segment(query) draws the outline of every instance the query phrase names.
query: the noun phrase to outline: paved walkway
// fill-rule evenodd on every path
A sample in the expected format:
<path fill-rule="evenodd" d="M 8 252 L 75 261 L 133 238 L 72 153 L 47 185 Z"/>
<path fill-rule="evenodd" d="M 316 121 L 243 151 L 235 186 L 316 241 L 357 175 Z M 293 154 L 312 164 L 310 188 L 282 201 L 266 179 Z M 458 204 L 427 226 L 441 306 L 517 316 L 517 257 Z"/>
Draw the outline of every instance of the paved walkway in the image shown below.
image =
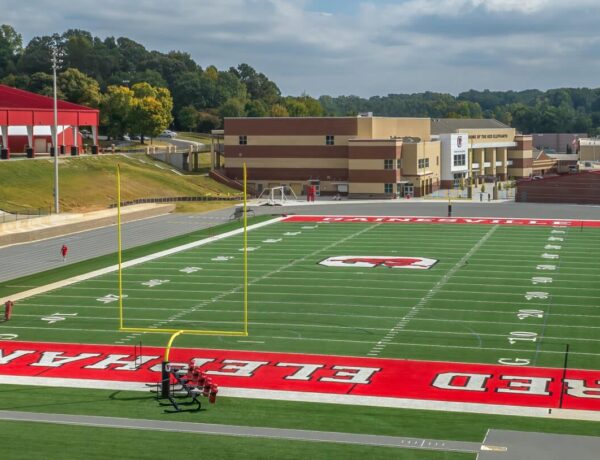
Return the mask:
<path fill-rule="evenodd" d="M 52 423 L 82 426 L 147 430 L 155 430 L 185 433 L 193 433 L 205 435 L 219 435 L 241 437 L 258 437 L 299 441 L 320 442 L 326 442 L 384 447 L 475 453 L 481 452 L 482 443 L 451 441 L 441 441 L 427 439 L 331 432 L 229 425 L 135 419 L 107 417 L 36 413 L 11 411 L 0 411 L 0 420 Z"/>
<path fill-rule="evenodd" d="M 506 452 L 494 451 L 483 451 L 478 455 L 477 460 L 599 460 L 600 456 L 600 438 L 588 436 L 578 436 L 547 433 L 524 432 L 501 430 L 490 430 L 485 439 L 486 445 L 492 444 L 507 447 Z"/>

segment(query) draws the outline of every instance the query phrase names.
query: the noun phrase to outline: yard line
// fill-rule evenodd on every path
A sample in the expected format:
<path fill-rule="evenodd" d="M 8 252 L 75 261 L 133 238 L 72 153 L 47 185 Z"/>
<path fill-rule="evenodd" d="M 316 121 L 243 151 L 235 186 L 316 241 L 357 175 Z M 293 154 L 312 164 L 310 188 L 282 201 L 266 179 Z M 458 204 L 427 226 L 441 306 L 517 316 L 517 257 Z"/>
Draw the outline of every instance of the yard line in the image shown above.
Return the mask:
<path fill-rule="evenodd" d="M 550 316 L 549 316 L 555 297 L 556 296 L 550 293 L 549 301 L 547 306 L 544 310 L 546 314 L 544 314 L 543 320 L 543 324 L 541 332 L 539 335 L 539 339 L 536 346 L 536 352 L 534 356 L 532 361 L 534 365 L 537 363 L 538 356 L 542 346 L 542 342 L 544 338 L 544 334 L 546 330 Z M 561 269 L 561 265 L 563 265 L 563 258 L 561 258 L 556 267 L 556 278 L 559 279 L 559 283 L 561 282 L 560 277 Z M 565 238 L 569 236 L 570 232 L 566 229 Z"/>
<path fill-rule="evenodd" d="M 495 224 L 486 234 L 482 236 L 478 242 L 437 282 L 434 286 L 398 323 L 395 327 L 391 329 L 385 337 L 392 339 L 406 326 L 406 319 L 410 319 L 418 314 L 419 310 L 426 304 L 428 300 L 440 290 L 454 273 L 461 268 L 470 257 L 493 235 L 499 226 Z M 371 349 L 371 353 L 379 353 L 380 350 Z"/>
<path fill-rule="evenodd" d="M 261 281 L 301 262 L 317 254 L 328 250 L 334 247 L 377 227 L 382 224 L 375 224 L 353 233 L 337 241 L 336 241 L 324 248 L 321 248 L 299 259 L 296 259 L 276 269 L 249 282 L 248 284 L 251 285 Z M 245 286 L 241 284 L 228 291 L 213 297 L 212 299 L 206 300 L 192 307 L 182 311 L 182 315 L 188 314 L 211 303 L 216 302 L 222 298 L 237 292 L 238 292 Z M 166 321 L 171 322 L 173 318 L 170 318 Z"/>
<path fill-rule="evenodd" d="M 369 287 L 341 285 L 305 285 L 299 284 L 289 285 L 278 283 L 273 287 L 292 288 L 306 288 L 316 292 L 319 288 L 328 289 L 357 289 L 362 290 L 398 291 L 400 292 L 409 291 L 420 291 L 423 289 Z M 454 294 L 492 295 L 515 296 L 519 300 L 523 298 L 523 294 L 516 292 L 494 291 L 460 290 L 453 290 L 448 292 Z M 553 297 L 575 299 L 591 299 L 600 301 L 600 296 L 588 296 L 568 294 L 552 294 Z M 148 292 L 148 287 L 143 287 L 137 288 L 131 287 L 126 287 L 123 292 Z M 223 291 L 217 290 L 198 290 L 186 289 L 185 293 L 218 293 Z M 153 290 L 158 293 L 171 292 L 181 292 L 181 289 L 168 289 L 161 287 Z M 90 288 L 83 286 L 73 286 L 69 289 L 78 290 L 96 290 L 100 288 Z M 312 295 L 335 296 L 343 295 L 354 296 L 353 294 L 313 293 Z M 271 274 L 265 274 L 248 284 L 255 284 L 271 276 Z M 269 295 L 275 293 L 269 292 L 261 292 L 260 295 Z M 436 289 L 433 293 L 425 295 L 431 297 L 440 289 Z M 543 288 L 546 289 L 552 289 L 551 284 Z M 206 283 L 182 283 L 192 285 Z M 208 283 L 209 285 L 222 284 L 228 283 Z M 443 278 L 434 285 L 436 286 L 445 279 Z M 561 289 L 555 285 L 553 289 Z M 444 281 L 440 288 L 447 283 Z M 171 285 L 181 283 L 168 283 Z M 529 290 L 535 290 L 534 286 Z M 302 295 L 311 295 L 302 293 Z M 581 291 L 582 287 L 577 290 Z M 364 297 L 372 297 L 370 296 L 361 296 Z"/>

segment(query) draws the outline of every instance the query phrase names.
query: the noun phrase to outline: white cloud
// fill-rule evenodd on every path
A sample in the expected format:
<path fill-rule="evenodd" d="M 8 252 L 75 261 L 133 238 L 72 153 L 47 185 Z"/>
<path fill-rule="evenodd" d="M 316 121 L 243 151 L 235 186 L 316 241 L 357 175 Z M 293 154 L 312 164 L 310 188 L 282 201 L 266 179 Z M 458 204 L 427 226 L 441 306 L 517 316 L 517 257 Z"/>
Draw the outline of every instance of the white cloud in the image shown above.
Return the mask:
<path fill-rule="evenodd" d="M 273 79 L 286 94 L 357 94 L 365 96 L 395 92 L 411 92 L 428 90 L 457 92 L 471 88 L 516 89 L 534 87 L 594 85 L 599 65 L 595 57 L 596 24 L 600 18 L 596 0 L 572 0 L 568 3 L 556 0 L 404 0 L 390 1 L 368 0 L 329 12 L 311 10 L 309 0 L 172 0 L 167 3 L 157 0 L 139 0 L 132 2 L 105 0 L 99 5 L 97 1 L 57 2 L 46 0 L 3 0 L 2 23 L 10 23 L 28 40 L 37 35 L 47 35 L 73 28 L 85 29 L 97 36 L 126 36 L 152 49 L 165 52 L 174 49 L 189 52 L 203 68 L 212 63 L 223 69 L 245 61 Z"/>

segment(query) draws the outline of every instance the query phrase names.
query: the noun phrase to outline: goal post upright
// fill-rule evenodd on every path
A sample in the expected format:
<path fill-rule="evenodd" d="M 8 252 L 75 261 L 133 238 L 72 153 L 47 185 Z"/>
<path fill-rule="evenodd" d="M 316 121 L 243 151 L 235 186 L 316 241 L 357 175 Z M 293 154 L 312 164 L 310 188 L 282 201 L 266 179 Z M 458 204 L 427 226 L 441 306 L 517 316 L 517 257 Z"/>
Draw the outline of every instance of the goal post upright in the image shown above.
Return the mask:
<path fill-rule="evenodd" d="M 118 259 L 118 294 L 119 326 L 118 330 L 122 332 L 151 333 L 160 333 L 196 335 L 231 336 L 248 336 L 248 253 L 248 233 L 247 210 L 247 172 L 245 162 L 243 165 L 243 190 L 244 194 L 243 201 L 244 218 L 243 225 L 243 330 L 222 330 L 184 329 L 132 327 L 125 327 L 124 321 L 123 286 L 122 237 L 121 204 L 121 183 L 120 164 L 118 163 L 116 168 L 117 196 L 117 227 Z"/>
<path fill-rule="evenodd" d="M 119 327 L 122 331 L 124 325 L 123 310 L 123 302 L 122 279 L 122 245 L 121 222 L 121 202 L 120 179 L 120 164 L 117 163 L 117 228 L 118 250 L 118 285 L 119 293 L 118 291 L 119 303 Z"/>
<path fill-rule="evenodd" d="M 244 335 L 248 336 L 248 246 L 247 223 L 247 169 L 245 161 L 243 164 L 243 190 L 244 222 L 244 252 L 243 250 L 244 258 L 243 264 L 244 276 L 244 297 L 243 301 L 244 309 Z"/>

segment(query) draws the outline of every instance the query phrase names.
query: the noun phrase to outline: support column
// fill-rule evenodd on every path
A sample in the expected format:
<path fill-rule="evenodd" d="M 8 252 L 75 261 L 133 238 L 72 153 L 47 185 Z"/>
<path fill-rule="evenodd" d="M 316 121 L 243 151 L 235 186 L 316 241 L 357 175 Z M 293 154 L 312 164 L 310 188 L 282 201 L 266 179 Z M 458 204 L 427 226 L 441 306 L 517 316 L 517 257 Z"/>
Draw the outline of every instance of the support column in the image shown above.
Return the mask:
<path fill-rule="evenodd" d="M 0 127 L 2 135 L 2 142 L 3 148 L 8 149 L 8 125 L 1 125 Z"/>
<path fill-rule="evenodd" d="M 72 126 L 73 138 L 73 144 L 71 147 L 71 156 L 77 156 L 79 153 L 79 148 L 78 141 L 79 131 L 78 126 L 74 125 L 76 126 Z"/>
<path fill-rule="evenodd" d="M 93 145 L 96 146 L 98 145 L 98 127 L 96 126 L 91 126 L 92 133 Z"/>
<path fill-rule="evenodd" d="M 32 126 L 26 126 L 27 134 L 27 138 L 28 146 L 33 149 L 34 149 L 34 127 Z"/>
<path fill-rule="evenodd" d="M 496 176 L 496 161 L 497 155 L 496 148 L 491 148 L 490 150 L 491 154 L 490 156 L 491 160 L 490 162 L 491 164 L 491 175 Z"/>
<path fill-rule="evenodd" d="M 215 161 L 215 154 L 214 139 L 215 138 L 211 137 L 211 148 L 210 152 L 211 164 L 210 169 L 212 170 L 216 169 L 215 166 L 216 162 Z"/>
<path fill-rule="evenodd" d="M 0 159 L 9 159 L 10 157 L 10 153 L 8 143 L 8 127 L 9 126 L 5 125 L 0 126 L 2 130 L 2 147 L 0 150 Z"/>
<path fill-rule="evenodd" d="M 97 126 L 91 126 L 93 143 L 92 147 L 91 152 L 93 155 L 99 153 L 98 144 L 98 137 Z"/>

